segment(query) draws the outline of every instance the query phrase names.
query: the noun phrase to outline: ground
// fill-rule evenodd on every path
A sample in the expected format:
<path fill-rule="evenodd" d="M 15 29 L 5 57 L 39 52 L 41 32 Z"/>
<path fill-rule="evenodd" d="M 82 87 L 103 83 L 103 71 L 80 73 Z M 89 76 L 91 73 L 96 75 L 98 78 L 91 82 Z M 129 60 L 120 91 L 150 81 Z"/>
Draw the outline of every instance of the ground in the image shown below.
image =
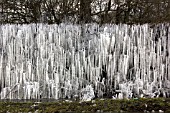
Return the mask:
<path fill-rule="evenodd" d="M 76 101 L 62 100 L 58 101 L 54 101 L 50 102 L 51 101 L 46 102 L 42 102 L 28 101 L 27 102 L 3 101 L 0 102 L 0 112 L 12 112 L 10 113 L 19 112 L 38 112 L 54 113 L 63 113 L 67 112 L 72 113 L 81 113 L 81 112 L 85 113 L 104 112 L 104 113 L 109 112 L 113 113 L 122 112 L 148 112 L 146 111 L 154 112 L 152 111 L 158 112 L 162 112 L 169 113 L 170 111 L 170 99 L 160 98 L 151 99 L 147 98 L 148 99 L 144 98 L 136 99 L 138 98 L 134 99 L 130 99 L 130 100 L 125 99 L 121 100 L 105 99 L 98 99 L 86 102 Z"/>

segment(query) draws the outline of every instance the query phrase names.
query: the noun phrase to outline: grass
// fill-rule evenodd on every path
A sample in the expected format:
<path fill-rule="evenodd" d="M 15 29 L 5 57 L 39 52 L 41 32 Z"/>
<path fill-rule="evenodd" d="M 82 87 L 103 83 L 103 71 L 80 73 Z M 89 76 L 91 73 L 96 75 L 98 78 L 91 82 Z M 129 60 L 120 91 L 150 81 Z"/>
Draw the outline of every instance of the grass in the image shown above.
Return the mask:
<path fill-rule="evenodd" d="M 40 103 L 32 102 L 0 102 L 0 112 L 10 112 L 14 113 L 23 112 L 35 112 L 35 111 L 39 113 L 63 113 L 67 112 L 78 113 L 84 112 L 88 113 L 100 112 L 124 112 L 138 112 L 149 111 L 151 112 L 152 110 L 157 111 L 162 110 L 165 112 L 170 112 L 170 99 L 160 98 L 156 98 L 152 99 L 148 98 L 142 98 L 138 99 L 132 99 L 128 100 L 122 99 L 124 100 L 103 99 L 105 100 L 99 99 L 93 100 L 88 102 L 72 101 L 73 102 L 66 101 L 62 101 L 42 102 L 38 102 Z"/>

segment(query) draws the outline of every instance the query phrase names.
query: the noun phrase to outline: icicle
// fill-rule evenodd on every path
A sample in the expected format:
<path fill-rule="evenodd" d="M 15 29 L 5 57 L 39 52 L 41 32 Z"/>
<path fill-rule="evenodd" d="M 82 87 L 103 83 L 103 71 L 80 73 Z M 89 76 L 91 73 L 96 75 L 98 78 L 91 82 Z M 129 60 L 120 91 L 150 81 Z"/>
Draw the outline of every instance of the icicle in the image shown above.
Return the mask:
<path fill-rule="evenodd" d="M 90 25 L 69 25 L 65 24 L 55 25 L 31 24 L 29 25 L 1 25 L 0 53 L 0 98 L 3 99 L 7 98 L 12 99 L 18 98 L 19 99 L 26 99 L 53 98 L 57 99 L 77 95 L 81 97 L 80 91 L 90 87 L 96 93 L 101 96 L 107 91 L 122 90 L 118 98 L 123 98 L 124 95 L 131 95 L 134 87 L 139 95 L 140 95 L 139 89 L 146 93 L 152 95 L 154 87 L 163 88 L 161 89 L 167 88 L 170 80 L 170 64 L 170 45 L 170 36 L 164 27 L 163 23 L 160 28 L 150 28 L 149 24 L 141 25 L 106 25 L 99 28 L 99 26 L 94 24 Z M 121 83 L 125 88 L 118 87 Z M 87 93 L 83 98 L 87 97 Z M 16 85 L 16 91 L 14 91 Z"/>

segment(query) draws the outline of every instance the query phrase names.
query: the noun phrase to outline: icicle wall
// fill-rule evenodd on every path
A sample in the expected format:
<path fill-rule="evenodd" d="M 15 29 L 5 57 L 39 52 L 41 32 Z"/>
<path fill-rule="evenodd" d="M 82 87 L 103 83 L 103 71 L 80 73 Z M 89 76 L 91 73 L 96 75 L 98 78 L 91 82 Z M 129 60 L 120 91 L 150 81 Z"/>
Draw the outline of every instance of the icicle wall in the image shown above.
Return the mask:
<path fill-rule="evenodd" d="M 143 25 L 135 25 L 131 26 L 127 25 L 107 25 L 99 27 L 100 26 L 94 24 L 88 25 L 79 25 L 65 24 L 55 25 L 33 24 L 28 25 L 1 25 L 0 28 L 0 99 L 30 99 L 51 98 L 55 99 L 64 98 L 73 98 L 77 96 L 81 98 L 83 89 L 90 85 L 92 86 L 97 97 L 103 97 L 103 95 L 110 94 L 114 96 L 114 93 L 120 91 L 128 97 L 132 97 L 133 94 L 140 95 L 144 94 L 151 95 L 162 91 L 169 92 L 170 88 L 170 27 L 166 24 L 162 24 L 154 26 L 151 26 L 147 24 Z"/>

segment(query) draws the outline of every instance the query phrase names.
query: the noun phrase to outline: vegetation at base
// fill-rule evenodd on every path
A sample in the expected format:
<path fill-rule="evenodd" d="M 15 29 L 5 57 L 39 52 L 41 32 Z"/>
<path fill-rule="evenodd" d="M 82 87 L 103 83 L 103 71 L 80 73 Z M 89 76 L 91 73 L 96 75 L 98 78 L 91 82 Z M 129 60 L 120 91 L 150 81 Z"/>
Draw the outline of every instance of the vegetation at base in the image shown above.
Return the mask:
<path fill-rule="evenodd" d="M 76 113 L 85 112 L 129 112 L 134 112 L 153 111 L 157 111 L 161 110 L 165 112 L 166 113 L 170 112 L 170 99 L 160 98 L 156 98 L 152 99 L 148 98 L 142 98 L 138 99 L 131 99 L 129 100 L 125 99 L 121 100 L 105 99 L 98 99 L 86 102 L 74 101 L 63 101 L 43 102 L 0 102 L 0 112 L 10 112 L 14 113 L 15 112 L 39 112 L 54 113 L 76 112 Z"/>

